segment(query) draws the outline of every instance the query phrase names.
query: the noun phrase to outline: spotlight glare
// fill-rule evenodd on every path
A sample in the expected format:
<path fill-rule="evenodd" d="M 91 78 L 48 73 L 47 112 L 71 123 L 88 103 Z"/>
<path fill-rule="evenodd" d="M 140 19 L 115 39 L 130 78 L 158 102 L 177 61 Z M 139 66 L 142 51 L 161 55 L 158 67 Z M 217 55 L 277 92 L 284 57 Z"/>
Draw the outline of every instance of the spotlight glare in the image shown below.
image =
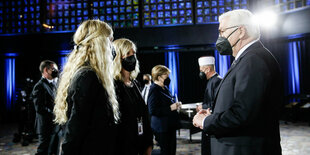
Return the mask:
<path fill-rule="evenodd" d="M 274 12 L 270 11 L 264 11 L 256 15 L 256 19 L 257 19 L 260 25 L 261 26 L 266 28 L 270 28 L 274 26 L 277 20 L 277 16 Z"/>

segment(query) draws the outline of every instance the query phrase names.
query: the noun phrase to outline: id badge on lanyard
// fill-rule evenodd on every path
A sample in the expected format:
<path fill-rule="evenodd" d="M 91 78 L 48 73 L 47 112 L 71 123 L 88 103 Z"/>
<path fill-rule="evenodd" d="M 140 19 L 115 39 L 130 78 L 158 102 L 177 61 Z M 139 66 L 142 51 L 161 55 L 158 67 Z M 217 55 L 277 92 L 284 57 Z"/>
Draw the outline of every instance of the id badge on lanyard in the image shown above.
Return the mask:
<path fill-rule="evenodd" d="M 138 134 L 139 136 L 143 135 L 143 121 L 142 116 L 139 120 L 139 118 L 137 118 L 138 130 Z"/>

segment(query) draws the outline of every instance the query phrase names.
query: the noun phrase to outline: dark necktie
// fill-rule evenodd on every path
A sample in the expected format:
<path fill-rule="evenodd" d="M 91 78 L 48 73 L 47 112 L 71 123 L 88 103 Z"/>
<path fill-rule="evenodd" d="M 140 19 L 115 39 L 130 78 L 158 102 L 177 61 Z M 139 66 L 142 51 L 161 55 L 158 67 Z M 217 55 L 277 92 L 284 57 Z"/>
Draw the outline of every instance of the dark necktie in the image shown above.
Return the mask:
<path fill-rule="evenodd" d="M 237 60 L 235 60 L 233 61 L 231 66 L 234 66 L 236 64 Z"/>
<path fill-rule="evenodd" d="M 56 86 L 55 85 L 53 82 L 50 82 L 49 85 L 52 90 L 55 91 Z"/>

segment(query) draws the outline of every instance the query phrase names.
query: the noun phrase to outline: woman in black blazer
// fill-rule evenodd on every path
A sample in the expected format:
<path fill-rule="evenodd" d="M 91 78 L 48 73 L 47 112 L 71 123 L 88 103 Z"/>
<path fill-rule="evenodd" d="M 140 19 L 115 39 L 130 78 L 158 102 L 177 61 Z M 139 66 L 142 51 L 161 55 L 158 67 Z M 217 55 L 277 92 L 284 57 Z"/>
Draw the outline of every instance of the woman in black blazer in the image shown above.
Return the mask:
<path fill-rule="evenodd" d="M 113 34 L 111 27 L 107 24 L 99 20 L 87 20 L 81 24 L 74 35 L 75 48 L 70 55 L 62 73 L 55 101 L 56 103 L 54 111 L 56 117 L 54 121 L 65 126 L 64 137 L 61 149 L 63 155 L 70 154 L 74 155 L 85 154 L 89 154 L 98 155 L 102 154 L 109 155 L 114 155 L 116 149 L 116 123 L 119 119 L 118 104 L 115 94 L 115 90 L 113 82 L 113 75 L 111 74 L 112 60 L 113 59 L 111 49 Z"/>
<path fill-rule="evenodd" d="M 171 71 L 166 67 L 162 65 L 158 65 L 152 68 L 152 78 L 154 81 L 149 91 L 148 104 L 149 112 L 151 116 L 151 127 L 155 135 L 155 137 L 159 144 L 161 149 L 161 155 L 171 155 L 176 154 L 176 130 L 181 127 L 179 116 L 177 110 L 181 105 L 178 101 L 176 103 L 168 89 L 165 85 L 169 85 L 170 81 L 169 75 Z"/>
<path fill-rule="evenodd" d="M 150 125 L 149 116 L 146 104 L 141 95 L 139 88 L 135 79 L 139 72 L 139 68 L 138 61 L 136 57 L 136 48 L 135 44 L 131 41 L 127 39 L 118 39 L 113 42 L 115 47 L 116 55 L 114 62 L 114 78 L 116 81 L 116 92 L 118 99 L 120 110 L 121 117 L 120 118 L 120 122 L 118 126 L 118 132 L 117 141 L 118 145 L 117 154 L 122 155 L 150 155 L 152 150 L 153 140 L 153 136 Z"/>

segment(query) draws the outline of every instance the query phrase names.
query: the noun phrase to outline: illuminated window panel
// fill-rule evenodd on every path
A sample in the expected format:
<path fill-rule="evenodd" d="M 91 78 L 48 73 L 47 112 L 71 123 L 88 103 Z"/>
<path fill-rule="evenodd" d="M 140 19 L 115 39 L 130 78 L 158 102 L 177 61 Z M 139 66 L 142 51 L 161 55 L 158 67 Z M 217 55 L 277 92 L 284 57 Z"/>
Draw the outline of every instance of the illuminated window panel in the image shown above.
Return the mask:
<path fill-rule="evenodd" d="M 87 0 L 70 1 L 68 0 L 62 1 L 48 0 L 46 4 L 46 14 L 45 27 L 44 27 L 46 31 L 75 31 L 79 24 L 85 20 L 89 19 L 90 14 L 89 16 L 88 8 L 90 7 L 87 1 Z"/>
<path fill-rule="evenodd" d="M 139 0 L 108 0 L 102 1 L 98 0 L 94 0 L 92 4 L 92 10 L 93 18 L 102 20 L 107 22 L 115 28 L 122 28 L 139 27 Z M 143 6 L 143 8 L 148 9 L 152 8 L 148 6 Z M 148 15 L 143 15 L 146 16 L 150 16 L 150 14 L 146 14 Z"/>
<path fill-rule="evenodd" d="M 274 0 L 274 4 L 275 10 L 282 12 L 284 12 L 292 10 L 303 7 L 310 6 L 310 0 Z"/>
<path fill-rule="evenodd" d="M 38 0 L 12 0 L 10 1 L 1 1 L 0 4 L 0 33 L 24 33 L 35 32 L 39 32 L 41 31 L 40 14 L 40 1 Z M 2 23 L 7 23 L 5 24 Z"/>
<path fill-rule="evenodd" d="M 193 24 L 193 10 L 192 6 L 193 2 L 192 0 L 143 0 L 142 8 L 143 18 L 143 24 L 141 24 L 145 27 L 158 26 L 182 25 L 189 25 Z"/>
<path fill-rule="evenodd" d="M 196 19 L 195 19 L 197 24 L 203 24 L 207 23 L 218 22 L 218 17 L 222 14 L 229 11 L 236 9 L 247 9 L 248 7 L 248 0 L 195 0 L 196 14 Z"/>

